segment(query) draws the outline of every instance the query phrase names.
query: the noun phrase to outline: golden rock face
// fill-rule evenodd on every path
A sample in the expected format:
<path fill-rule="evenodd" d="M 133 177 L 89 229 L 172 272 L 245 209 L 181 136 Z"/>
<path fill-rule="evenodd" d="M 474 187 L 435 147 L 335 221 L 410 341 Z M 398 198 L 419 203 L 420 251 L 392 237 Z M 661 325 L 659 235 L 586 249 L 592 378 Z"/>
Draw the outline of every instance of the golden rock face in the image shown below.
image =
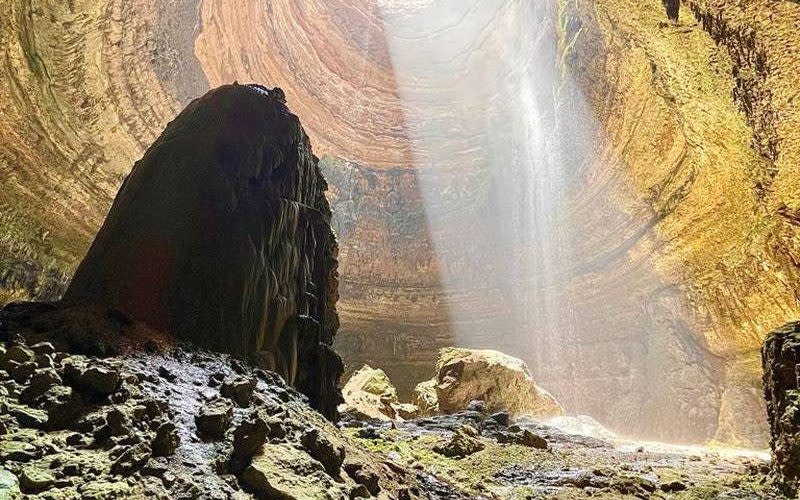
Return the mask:
<path fill-rule="evenodd" d="M 765 333 L 797 315 L 800 132 L 800 6 L 791 1 L 692 0 L 684 3 L 677 27 L 670 24 L 660 3 L 629 0 L 561 0 L 557 6 L 570 45 L 563 56 L 568 71 L 580 84 L 597 123 L 597 148 L 569 195 L 567 216 L 575 229 L 575 262 L 562 295 L 581 313 L 571 332 L 569 353 L 583 356 L 568 378 L 556 367 L 530 365 L 537 379 L 571 411 L 587 412 L 617 430 L 659 438 L 696 441 L 714 437 L 743 444 L 765 444 L 757 352 Z M 328 181 L 341 250 L 340 350 L 356 367 L 366 362 L 383 367 L 405 396 L 415 383 L 430 376 L 438 347 L 454 343 L 449 300 L 467 303 L 501 349 L 510 336 L 500 323 L 508 311 L 483 284 L 446 295 L 433 242 L 473 230 L 468 217 L 454 218 L 448 232 L 432 234 L 424 204 L 437 202 L 421 194 L 408 117 L 448 115 L 452 103 L 440 77 L 420 72 L 415 93 L 402 95 L 409 75 L 399 74 L 389 46 L 385 15 L 401 16 L 425 3 L 368 0 L 259 1 L 186 0 L 10 1 L 0 6 L 0 44 L 5 50 L 0 72 L 0 303 L 16 298 L 57 296 L 105 217 L 122 177 L 178 110 L 211 87 L 234 80 L 280 86 L 308 132 Z M 442 167 L 442 175 L 475 176 L 468 141 L 453 147 L 460 160 Z M 485 192 L 474 187 L 463 206 L 481 200 Z M 474 54 L 491 61 L 491 42 Z M 455 270 L 469 277 L 468 265 Z"/>

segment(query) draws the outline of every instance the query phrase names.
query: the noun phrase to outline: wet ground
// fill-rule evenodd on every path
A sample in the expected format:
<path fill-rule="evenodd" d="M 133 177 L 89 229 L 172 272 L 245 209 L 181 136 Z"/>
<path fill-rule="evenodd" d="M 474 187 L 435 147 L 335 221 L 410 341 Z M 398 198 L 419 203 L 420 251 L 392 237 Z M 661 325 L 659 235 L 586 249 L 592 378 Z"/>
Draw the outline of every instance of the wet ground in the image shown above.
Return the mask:
<path fill-rule="evenodd" d="M 346 431 L 374 451 L 380 452 L 392 460 L 428 474 L 442 485 L 441 498 L 540 499 L 627 498 L 731 499 L 784 498 L 773 490 L 768 471 L 768 454 L 742 450 L 714 449 L 620 440 L 607 435 L 602 438 L 575 434 L 547 425 L 524 419 L 500 427 L 487 416 L 482 417 L 474 412 L 464 412 L 460 415 L 429 418 L 400 423 L 346 422 Z M 436 452 L 465 424 L 481 428 L 479 439 L 484 448 L 461 457 L 448 457 Z M 546 448 L 498 441 L 509 441 L 502 433 L 520 434 L 526 429 L 547 442 Z"/>

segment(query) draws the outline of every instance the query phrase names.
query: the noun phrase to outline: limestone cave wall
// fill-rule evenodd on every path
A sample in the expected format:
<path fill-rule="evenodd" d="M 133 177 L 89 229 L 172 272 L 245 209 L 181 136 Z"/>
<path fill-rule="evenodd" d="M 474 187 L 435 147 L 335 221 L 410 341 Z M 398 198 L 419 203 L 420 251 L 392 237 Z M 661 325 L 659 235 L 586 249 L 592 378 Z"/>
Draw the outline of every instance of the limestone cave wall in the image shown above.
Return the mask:
<path fill-rule="evenodd" d="M 453 303 L 469 304 L 473 320 L 499 348 L 514 348 L 513 328 L 498 285 L 482 282 L 466 287 L 472 276 L 470 262 L 449 262 L 447 272 L 464 276 L 455 292 L 446 290 L 435 243 L 468 234 L 478 241 L 491 242 L 494 232 L 471 225 L 475 213 L 486 211 L 491 190 L 482 184 L 472 129 L 492 121 L 479 114 L 461 130 L 438 184 L 455 186 L 432 197 L 420 185 L 437 170 L 418 172 L 411 118 L 439 116 L 445 125 L 460 87 L 443 88 L 465 75 L 446 80 L 420 71 L 417 93 L 406 94 L 385 18 L 397 19 L 430 2 L 366 0 L 260 1 L 167 0 L 7 0 L 0 5 L 0 232 L 0 300 L 59 296 L 102 221 L 128 168 L 186 103 L 212 86 L 235 81 L 279 85 L 309 134 L 330 186 L 329 195 L 340 245 L 341 330 L 336 346 L 354 368 L 367 361 L 383 367 L 403 390 L 429 375 L 437 347 L 455 343 Z M 553 3 L 566 69 L 582 90 L 597 127 L 592 161 L 575 167 L 566 212 L 573 228 L 574 259 L 563 294 L 575 310 L 562 353 L 578 360 L 568 373 L 530 361 L 538 380 L 572 411 L 588 412 L 618 431 L 667 439 L 694 441 L 715 438 L 751 445 L 765 443 L 765 426 L 759 381 L 758 348 L 767 331 L 797 316 L 800 126 L 800 35 L 800 5 L 788 0 L 684 0 L 678 25 L 669 24 L 660 0 L 561 0 Z M 503 18 L 518 2 L 483 2 L 484 19 Z M 451 207 L 444 225 L 431 225 L 430 204 Z M 501 94 L 471 84 L 469 92 L 486 92 L 479 102 L 500 103 Z M 494 40 L 489 36 L 475 56 L 490 61 Z M 489 255 L 490 242 L 470 250 Z"/>

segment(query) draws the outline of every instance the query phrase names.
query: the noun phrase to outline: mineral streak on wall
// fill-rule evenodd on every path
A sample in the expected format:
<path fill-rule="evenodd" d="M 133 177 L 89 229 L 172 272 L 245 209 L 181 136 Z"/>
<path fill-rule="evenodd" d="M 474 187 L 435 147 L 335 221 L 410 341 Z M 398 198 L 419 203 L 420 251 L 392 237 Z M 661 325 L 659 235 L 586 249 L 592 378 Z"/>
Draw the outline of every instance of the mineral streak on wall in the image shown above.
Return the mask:
<path fill-rule="evenodd" d="M 353 366 L 368 361 L 384 368 L 400 386 L 429 377 L 436 347 L 454 342 L 453 307 L 469 308 L 486 337 L 507 350 L 522 333 L 505 326 L 507 294 L 475 279 L 464 263 L 443 269 L 434 249 L 451 235 L 470 234 L 485 241 L 490 237 L 470 224 L 469 210 L 483 211 L 490 205 L 480 159 L 469 154 L 486 141 L 462 132 L 477 129 L 483 116 L 467 104 L 474 101 L 502 108 L 507 105 L 489 82 L 470 84 L 462 101 L 432 79 L 412 80 L 391 52 L 391 26 L 436 3 L 425 0 L 289 0 L 228 2 L 221 0 L 115 0 L 62 2 L 9 0 L 0 6 L 0 191 L 0 299 L 58 295 L 99 228 L 124 173 L 186 103 L 212 86 L 237 80 L 281 86 L 312 139 L 330 184 L 333 225 L 340 237 L 342 330 L 338 346 Z M 785 0 L 691 0 L 683 3 L 677 27 L 668 20 L 661 0 L 561 0 L 553 3 L 564 66 L 582 90 L 595 124 L 590 161 L 577 166 L 562 203 L 571 228 L 571 257 L 562 299 L 573 306 L 570 328 L 547 333 L 566 340 L 564 347 L 577 362 L 567 377 L 529 359 L 535 377 L 572 411 L 587 412 L 618 431 L 666 439 L 698 441 L 712 437 L 744 444 L 766 443 L 764 411 L 760 401 L 758 348 L 765 333 L 797 315 L 798 146 L 799 4 Z M 425 173 L 413 168 L 426 140 L 447 145 L 447 137 L 462 137 L 449 146 L 454 153 L 432 185 L 454 183 L 440 198 L 429 196 L 423 175 L 438 175 L 435 165 Z M 500 14 L 470 27 L 474 33 L 497 33 L 493 19 L 530 1 L 480 2 L 479 9 L 497 8 Z M 446 127 L 422 136 L 414 117 L 439 114 L 443 124 L 468 117 L 456 130 Z M 459 224 L 434 224 L 428 216 L 434 204 L 469 209 L 447 213 Z M 475 286 L 446 294 L 441 283 L 448 275 Z M 489 43 L 473 60 L 487 60 L 503 46 Z M 455 82 L 473 82 L 469 75 L 450 64 Z M 499 119 L 485 124 L 494 131 L 510 125 Z M 418 83 L 413 96 L 402 90 Z"/>

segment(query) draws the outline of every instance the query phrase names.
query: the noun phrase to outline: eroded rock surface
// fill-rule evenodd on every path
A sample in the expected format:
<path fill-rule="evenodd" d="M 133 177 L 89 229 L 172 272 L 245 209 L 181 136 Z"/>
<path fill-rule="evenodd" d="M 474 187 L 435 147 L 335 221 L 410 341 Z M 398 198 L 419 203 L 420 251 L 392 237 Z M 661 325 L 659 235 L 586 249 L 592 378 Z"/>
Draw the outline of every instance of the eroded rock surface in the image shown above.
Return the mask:
<path fill-rule="evenodd" d="M 330 227 L 331 213 L 325 195 L 327 185 L 319 170 L 308 139 L 297 117 L 290 113 L 282 96 L 262 87 L 231 85 L 219 88 L 192 102 L 166 129 L 135 166 L 119 192 L 102 228 L 64 295 L 63 303 L 112 310 L 188 341 L 223 352 L 257 357 L 264 366 L 279 373 L 290 383 L 301 389 L 321 412 L 334 418 L 339 399 L 337 383 L 343 368 L 340 357 L 330 347 L 339 324 L 335 306 L 338 295 L 336 242 Z M 238 405 L 247 402 L 246 386 L 228 387 Z"/>

